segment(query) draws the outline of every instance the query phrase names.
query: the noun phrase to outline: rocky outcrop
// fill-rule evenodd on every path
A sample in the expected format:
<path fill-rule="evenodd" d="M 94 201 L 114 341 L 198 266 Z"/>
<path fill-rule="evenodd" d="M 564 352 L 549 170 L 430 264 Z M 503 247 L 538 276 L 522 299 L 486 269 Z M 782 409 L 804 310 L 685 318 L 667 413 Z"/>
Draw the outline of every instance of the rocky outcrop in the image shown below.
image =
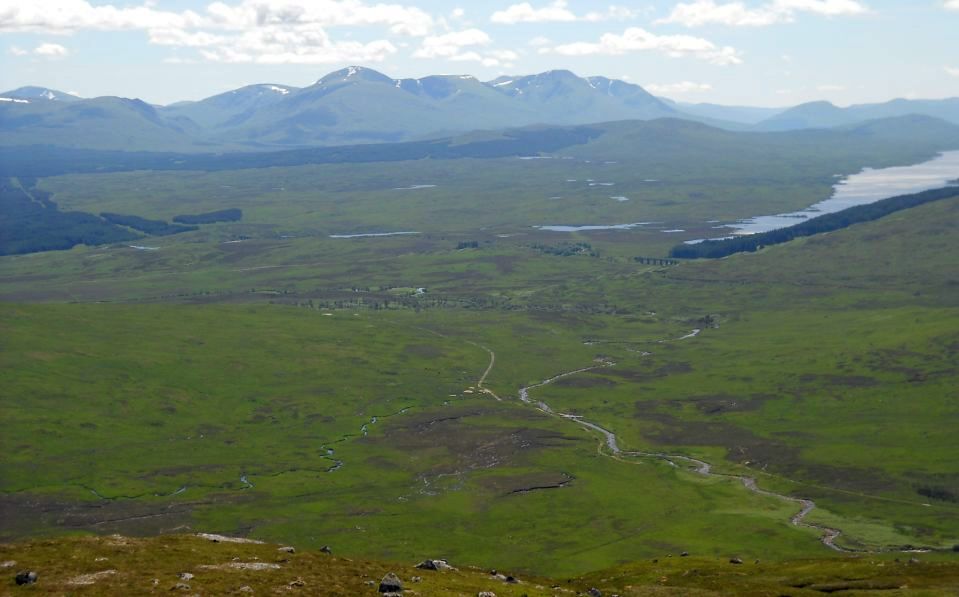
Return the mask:
<path fill-rule="evenodd" d="M 379 593 L 388 594 L 396 594 L 401 595 L 403 591 L 403 584 L 399 577 L 394 573 L 391 572 L 384 576 L 379 585 Z"/>

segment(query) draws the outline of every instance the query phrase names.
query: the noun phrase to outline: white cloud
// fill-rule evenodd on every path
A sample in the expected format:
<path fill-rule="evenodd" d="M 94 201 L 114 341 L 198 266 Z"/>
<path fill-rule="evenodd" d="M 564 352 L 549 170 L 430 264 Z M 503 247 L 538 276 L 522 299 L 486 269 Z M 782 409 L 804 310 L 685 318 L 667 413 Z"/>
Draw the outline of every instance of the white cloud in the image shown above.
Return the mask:
<path fill-rule="evenodd" d="M 227 43 L 200 50 L 200 55 L 207 61 L 232 63 L 279 64 L 320 64 L 381 62 L 399 50 L 388 40 L 378 40 L 367 43 L 352 41 L 337 42 L 330 39 L 322 29 L 302 30 L 293 31 L 275 28 L 247 32 L 237 38 L 230 38 Z"/>
<path fill-rule="evenodd" d="M 438 25 L 433 17 L 418 7 L 383 3 L 369 3 L 365 0 L 253 0 L 213 1 L 202 12 L 160 10 L 149 0 L 138 6 L 105 4 L 94 6 L 87 0 L 48 0 L 29 2 L 21 0 L 0 0 L 0 32 L 26 31 L 68 34 L 83 30 L 114 31 L 145 30 L 152 45 L 198 49 L 198 56 L 209 61 L 270 64 L 310 64 L 380 62 L 398 50 L 390 40 L 380 39 L 366 43 L 332 40 L 326 30 L 343 26 L 381 27 L 390 35 L 424 37 Z"/>
<path fill-rule="evenodd" d="M 947 10 L 959 11 L 959 0 L 945 0 L 944 4 L 944 8 Z"/>
<path fill-rule="evenodd" d="M 482 51 L 478 49 L 489 45 L 492 41 L 488 34 L 475 28 L 425 38 L 420 48 L 413 53 L 414 58 L 443 58 L 456 62 L 476 62 L 488 67 L 511 67 L 513 62 L 520 57 L 516 52 L 509 50 L 492 50 Z"/>
<path fill-rule="evenodd" d="M 473 29 L 426 37 L 423 41 L 421 47 L 414 52 L 413 56 L 419 58 L 452 58 L 462 53 L 463 48 L 489 45 L 491 41 L 489 35 L 478 29 Z"/>
<path fill-rule="evenodd" d="M 427 35 L 434 25 L 433 17 L 418 7 L 395 4 L 367 4 L 360 0 L 243 0 L 233 4 L 217 1 L 208 5 L 203 14 L 188 10 L 180 12 L 157 10 L 151 1 L 139 6 L 92 5 L 88 0 L 48 0 L 29 2 L 18 0 L 0 0 L 0 31 L 37 31 L 67 33 L 82 30 L 188 29 L 205 27 L 243 30 L 256 27 L 314 25 L 323 27 L 346 26 L 386 26 L 395 34 L 419 36 Z"/>
<path fill-rule="evenodd" d="M 538 36 L 529 40 L 528 45 L 532 47 L 541 47 L 549 45 L 552 43 L 550 39 L 546 37 L 542 36 Z"/>
<path fill-rule="evenodd" d="M 540 49 L 540 53 L 554 53 L 567 56 L 608 55 L 621 55 L 634 52 L 647 51 L 660 52 L 672 57 L 694 57 L 719 65 L 741 64 L 742 60 L 738 51 L 730 46 L 720 47 L 706 39 L 685 35 L 657 35 L 640 28 L 627 28 L 622 35 L 610 33 L 602 35 L 597 43 L 581 42 Z"/>
<path fill-rule="evenodd" d="M 196 13 L 189 11 L 178 13 L 156 10 L 148 5 L 121 8 L 111 5 L 94 6 L 85 0 L 46 0 L 42 2 L 23 2 L 19 0 L 0 0 L 0 31 L 23 31 L 57 33 L 69 33 L 82 30 L 126 30 L 156 28 L 181 28 L 199 26 L 202 20 Z"/>
<path fill-rule="evenodd" d="M 738 1 L 718 3 L 714 0 L 697 0 L 676 5 L 668 17 L 657 20 L 658 24 L 678 23 L 690 27 L 717 24 L 732 26 L 765 26 L 793 21 L 798 13 L 807 13 L 830 17 L 860 15 L 870 11 L 862 2 L 855 0 L 773 0 L 754 8 L 747 7 L 744 2 Z"/>
<path fill-rule="evenodd" d="M 149 31 L 149 39 L 151 44 L 160 45 L 182 47 L 206 47 L 223 44 L 227 41 L 226 37 L 211 34 L 206 32 L 190 32 L 179 29 L 155 29 Z"/>
<path fill-rule="evenodd" d="M 830 84 L 825 84 L 817 86 L 817 90 L 821 92 L 832 92 L 845 91 L 846 87 L 842 85 Z"/>
<path fill-rule="evenodd" d="M 565 22 L 587 21 L 596 22 L 610 20 L 623 20 L 632 18 L 636 16 L 635 11 L 621 6 L 610 5 L 606 12 L 590 12 L 581 16 L 576 14 L 568 8 L 568 2 L 564 0 L 554 0 L 551 4 L 538 8 L 533 7 L 529 2 L 511 5 L 504 10 L 494 12 L 489 19 L 494 23 L 510 25 L 521 23 Z"/>
<path fill-rule="evenodd" d="M 959 67 L 949 67 L 948 66 L 944 67 L 944 69 L 947 74 L 954 77 L 959 77 Z"/>
<path fill-rule="evenodd" d="M 68 49 L 62 45 L 50 43 L 42 43 L 33 50 L 34 55 L 50 58 L 59 58 L 66 57 L 70 53 Z"/>
<path fill-rule="evenodd" d="M 698 83 L 687 81 L 682 82 L 666 84 L 650 84 L 643 86 L 649 91 L 656 94 L 669 95 L 679 95 L 683 94 L 707 92 L 714 88 L 709 84 L 703 83 Z"/>
<path fill-rule="evenodd" d="M 269 26 L 300 26 L 311 25 L 323 27 L 350 26 L 387 26 L 393 34 L 417 36 L 427 35 L 435 24 L 432 17 L 420 8 L 395 4 L 367 4 L 359 0 L 244 0 L 236 5 L 217 1 L 206 8 L 207 17 L 219 26 L 236 29 Z"/>
<path fill-rule="evenodd" d="M 16 46 L 11 46 L 8 50 L 9 54 L 16 56 L 24 56 L 30 53 L 26 50 Z"/>

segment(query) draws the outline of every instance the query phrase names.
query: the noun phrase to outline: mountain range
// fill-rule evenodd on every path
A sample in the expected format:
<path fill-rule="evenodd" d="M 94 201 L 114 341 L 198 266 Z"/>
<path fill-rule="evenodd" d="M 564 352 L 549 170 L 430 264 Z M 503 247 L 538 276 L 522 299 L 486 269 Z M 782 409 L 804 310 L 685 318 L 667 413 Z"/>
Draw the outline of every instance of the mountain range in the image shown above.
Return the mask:
<path fill-rule="evenodd" d="M 436 138 L 473 130 L 489 130 L 535 125 L 575 125 L 622 120 L 688 119 L 732 130 L 779 131 L 850 126 L 870 120 L 915 114 L 929 116 L 959 124 L 959 98 L 943 100 L 904 100 L 842 108 L 820 101 L 784 110 L 709 104 L 689 104 L 656 97 L 638 85 L 603 77 L 580 77 L 567 70 L 555 70 L 533 75 L 502 77 L 486 83 L 471 76 L 439 75 L 415 79 L 395 79 L 365 67 L 349 67 L 327 75 L 303 89 L 279 84 L 255 84 L 198 101 L 157 106 L 135 99 L 108 97 L 85 99 L 43 87 L 26 87 L 0 94 L 0 144 L 7 146 L 40 145 L 99 149 L 197 152 L 220 151 L 257 151 L 287 148 L 393 142 Z"/>

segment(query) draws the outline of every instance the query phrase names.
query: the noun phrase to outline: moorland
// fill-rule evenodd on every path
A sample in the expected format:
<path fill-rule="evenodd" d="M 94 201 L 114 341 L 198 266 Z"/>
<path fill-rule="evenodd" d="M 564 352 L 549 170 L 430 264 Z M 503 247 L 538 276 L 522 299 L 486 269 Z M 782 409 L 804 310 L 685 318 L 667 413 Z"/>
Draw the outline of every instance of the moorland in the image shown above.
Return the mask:
<path fill-rule="evenodd" d="M 767 133 L 730 131 L 675 119 L 467 134 L 431 141 L 263 154 L 129 154 L 35 147 L 4 159 L 4 257 L 0 258 L 0 406 L 5 423 L 0 466 L 3 541 L 42 541 L 9 552 L 49 557 L 64 535 L 152 535 L 201 531 L 248 537 L 388 562 L 411 562 L 439 554 L 458 562 L 595 585 L 616 575 L 649 584 L 676 571 L 633 564 L 687 551 L 707 571 L 732 558 L 770 563 L 769 575 L 812 574 L 801 566 L 877 566 L 918 549 L 924 561 L 954 565 L 959 537 L 959 475 L 954 464 L 959 306 L 953 249 L 959 241 L 959 191 L 852 226 L 716 260 L 668 260 L 670 249 L 746 217 L 799 210 L 828 197 L 838 179 L 864 169 L 919 163 L 959 146 L 959 128 L 927 117 L 903 117 L 840 128 Z M 86 238 L 74 228 L 95 225 L 107 237 Z M 26 220 L 38 228 L 11 241 Z M 102 549 L 82 541 L 70 549 Z"/>

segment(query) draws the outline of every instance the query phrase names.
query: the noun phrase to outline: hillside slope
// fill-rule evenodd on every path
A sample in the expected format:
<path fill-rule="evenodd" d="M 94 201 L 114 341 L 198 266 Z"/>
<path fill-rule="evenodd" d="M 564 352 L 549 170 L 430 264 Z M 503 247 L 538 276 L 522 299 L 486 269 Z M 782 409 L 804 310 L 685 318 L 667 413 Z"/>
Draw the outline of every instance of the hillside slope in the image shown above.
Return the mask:
<path fill-rule="evenodd" d="M 313 595 L 377 595 L 383 578 L 394 573 L 406 593 L 441 597 L 466 595 L 507 596 L 605 595 L 642 596 L 685 595 L 703 596 L 768 595 L 812 596 L 854 590 L 856 595 L 921 595 L 929 597 L 952 595 L 959 584 L 959 564 L 922 558 L 903 561 L 880 558 L 765 563 L 694 557 L 671 557 L 627 565 L 577 578 L 554 579 L 530 577 L 511 571 L 480 570 L 454 561 L 451 569 L 433 570 L 417 568 L 415 562 L 402 563 L 351 559 L 320 552 L 301 552 L 290 546 L 249 542 L 221 536 L 170 535 L 153 538 L 132 538 L 115 535 L 101 538 L 75 538 L 16 545 L 0 545 L 0 555 L 8 578 L 0 586 L 5 594 L 17 594 L 27 588 L 46 593 L 68 593 L 74 595 L 121 595 L 192 591 L 202 594 L 263 594 L 295 592 Z M 12 577 L 20 571 L 36 571 L 37 582 L 27 587 L 17 587 Z"/>

